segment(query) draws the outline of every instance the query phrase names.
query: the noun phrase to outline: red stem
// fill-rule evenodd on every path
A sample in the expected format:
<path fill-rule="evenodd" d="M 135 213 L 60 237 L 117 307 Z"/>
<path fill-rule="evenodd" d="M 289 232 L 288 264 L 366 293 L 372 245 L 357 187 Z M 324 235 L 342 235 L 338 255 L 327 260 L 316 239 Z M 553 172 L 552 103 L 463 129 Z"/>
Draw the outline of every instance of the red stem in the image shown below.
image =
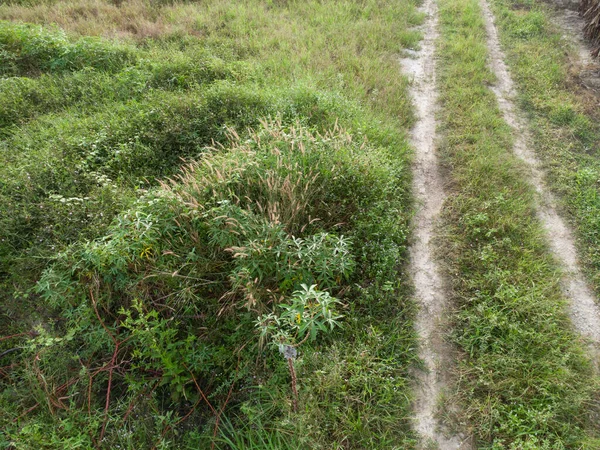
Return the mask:
<path fill-rule="evenodd" d="M 295 370 L 293 365 L 293 361 L 292 358 L 288 358 L 288 364 L 291 375 L 291 380 L 292 390 L 294 395 L 293 402 L 293 408 L 294 412 L 297 412 L 298 408 L 298 395 L 296 383 L 297 382 Z"/>
<path fill-rule="evenodd" d="M 216 420 L 214 429 L 213 434 L 213 440 L 211 443 L 211 450 L 214 450 L 215 443 L 214 439 L 217 435 L 221 416 L 225 408 L 229 401 L 238 375 L 239 369 L 240 360 L 241 356 L 238 356 L 238 360 L 236 368 L 236 373 L 233 381 L 228 392 L 226 399 L 219 411 L 218 415 L 216 416 Z"/>
<path fill-rule="evenodd" d="M 90 287 L 89 293 L 95 313 L 100 323 L 115 345 L 115 348 L 108 369 L 109 373 L 108 378 L 108 383 L 105 403 L 103 424 L 97 445 L 100 446 L 104 437 L 108 420 L 108 414 L 110 402 L 112 384 L 113 372 L 116 366 L 116 361 L 120 346 L 124 341 L 119 342 L 113 334 L 109 330 L 100 316 L 92 290 Z M 106 370 L 106 367 L 102 369 Z"/>
<path fill-rule="evenodd" d="M 12 335 L 0 337 L 0 342 L 6 340 L 17 337 L 26 336 L 24 335 L 29 335 L 32 333 L 26 332 L 22 333 L 20 333 Z"/>

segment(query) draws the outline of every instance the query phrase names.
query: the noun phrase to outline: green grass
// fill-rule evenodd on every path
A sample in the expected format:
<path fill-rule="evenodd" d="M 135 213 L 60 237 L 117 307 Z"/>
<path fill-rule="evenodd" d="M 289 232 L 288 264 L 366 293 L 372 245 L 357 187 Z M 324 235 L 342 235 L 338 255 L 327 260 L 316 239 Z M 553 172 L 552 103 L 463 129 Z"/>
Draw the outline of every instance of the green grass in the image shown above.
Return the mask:
<path fill-rule="evenodd" d="M 106 104 L 112 102 L 123 102 L 127 100 L 141 99 L 153 91 L 160 90 L 179 92 L 209 84 L 217 80 L 228 80 L 234 82 L 242 82 L 252 78 L 252 69 L 242 62 L 226 61 L 213 55 L 202 46 L 197 44 L 183 51 L 175 46 L 166 44 L 145 51 L 131 46 L 120 46 L 133 60 L 117 70 L 112 71 L 87 67 L 81 70 L 58 71 L 47 71 L 35 77 L 21 76 L 6 76 L 0 80 L 0 135 L 10 135 L 12 126 L 23 125 L 37 116 L 74 107 L 89 112 L 106 109 Z M 1 25 L 5 33 L 23 28 L 6 22 Z M 36 62 L 41 65 L 54 66 L 54 58 L 48 57 Z M 47 35 L 54 36 L 55 32 L 51 31 Z"/>
<path fill-rule="evenodd" d="M 566 306 L 559 287 L 559 273 L 549 252 L 542 229 L 536 217 L 534 195 L 521 162 L 512 154 L 511 131 L 503 120 L 494 95 L 488 86 L 495 81 L 486 64 L 486 35 L 478 2 L 471 0 L 440 1 L 441 37 L 438 45 L 440 80 L 441 120 L 444 139 L 441 152 L 452 182 L 450 200 L 445 204 L 442 248 L 455 306 L 453 340 L 462 354 L 456 370 L 457 393 L 449 401 L 458 403 L 461 410 L 458 421 L 469 424 L 480 448 L 500 449 L 547 448 L 595 448 L 597 441 L 592 441 L 590 407 L 597 396 L 598 381 L 593 377 L 590 364 L 565 314 Z M 532 18 L 519 33 L 526 40 L 535 35 L 539 18 Z M 524 62 L 536 76 L 541 76 L 531 62 Z M 533 52 L 531 58 L 539 58 L 539 54 Z"/>
<path fill-rule="evenodd" d="M 421 35 L 410 28 L 423 20 L 413 1 L 368 0 L 179 2 L 142 0 L 14 0 L 0 4 L 0 55 L 0 334 L 28 333 L 0 340 L 0 448 L 210 448 L 379 449 L 418 448 L 411 426 L 411 367 L 417 365 L 410 288 L 404 273 L 412 204 L 406 131 L 415 119 L 397 61 L 403 49 L 417 46 Z M 474 0 L 442 0 L 439 56 L 443 161 L 451 184 L 440 241 L 454 304 L 452 339 L 460 350 L 454 395 L 447 399 L 460 407 L 456 420 L 476 436 L 478 448 L 538 449 L 597 448 L 597 425 L 590 419 L 599 388 L 581 344 L 571 330 L 557 270 L 534 212 L 535 197 L 521 162 L 512 155 L 511 129 L 504 123 L 491 89 L 481 12 Z M 587 268 L 598 288 L 598 146 L 600 131 L 588 95 L 571 84 L 563 43 L 548 22 L 545 8 L 522 1 L 514 12 L 507 0 L 496 0 L 500 28 L 525 108 L 532 116 L 538 150 L 576 228 Z M 299 329 L 310 321 L 328 295 L 337 297 L 341 328 L 315 328 L 315 337 L 304 342 Z M 270 342 L 299 343 L 296 367 L 299 411 L 294 412 L 289 366 Z M 302 285 L 316 285 L 317 296 L 309 296 Z M 269 326 L 270 334 L 261 337 L 259 325 Z"/>
<path fill-rule="evenodd" d="M 577 232 L 580 255 L 596 293 L 600 293 L 600 254 L 598 250 L 600 239 L 598 232 L 600 223 L 600 198 L 598 190 L 598 180 L 600 176 L 600 164 L 598 158 L 600 150 L 600 117 L 594 103 L 597 96 L 579 85 L 577 79 L 570 73 L 571 57 L 576 59 L 576 50 L 562 38 L 562 34 L 551 22 L 551 9 L 531 1 L 514 5 L 510 2 L 495 2 L 502 42 L 507 46 L 507 59 L 520 92 L 519 99 L 522 107 L 529 114 L 534 134 L 535 149 L 548 172 L 547 182 L 561 200 L 561 206 L 566 216 Z M 536 33 L 525 37 L 521 30 L 534 20 L 538 24 Z"/>
<path fill-rule="evenodd" d="M 67 72 L 88 68 L 111 72 L 119 69 L 133 62 L 133 56 L 127 47 L 117 44 L 110 44 L 101 39 L 93 38 L 86 38 L 75 41 L 69 40 L 65 33 L 59 30 L 49 32 L 38 26 L 26 25 L 17 25 L 4 22 L 0 28 L 0 51 L 3 57 L 0 67 L 0 76 L 34 75 L 43 72 Z"/>
<path fill-rule="evenodd" d="M 409 99 L 404 93 L 407 83 L 406 77 L 398 76 L 396 56 L 404 49 L 417 46 L 421 35 L 410 27 L 421 22 L 423 16 L 414 8 L 417 2 L 403 1 L 391 6 L 386 0 L 371 0 L 359 2 L 349 2 L 345 0 L 322 2 L 317 1 L 280 3 L 273 2 L 214 0 L 200 5 L 194 2 L 155 2 L 148 0 L 129 0 L 116 7 L 109 1 L 101 0 L 92 4 L 86 0 L 65 0 L 56 2 L 33 1 L 25 7 L 8 4 L 0 7 L 0 19 L 23 20 L 46 24 L 59 23 L 68 29 L 83 30 L 83 34 L 110 34 L 116 30 L 124 34 L 134 24 L 147 18 L 160 32 L 151 35 L 155 40 L 185 46 L 199 37 L 205 47 L 218 56 L 229 55 L 247 61 L 259 62 L 263 70 L 260 79 L 265 85 L 289 81 L 309 79 L 321 88 L 342 90 L 350 96 L 377 105 L 378 109 L 404 124 L 410 123 L 412 115 Z M 162 28 L 169 24 L 179 26 L 177 31 Z M 32 15 L 27 14 L 36 10 L 35 5 L 42 10 Z"/>
<path fill-rule="evenodd" d="M 419 34 L 407 28 L 421 20 L 412 2 L 249 2 L 159 3 L 133 0 L 118 6 L 100 1 L 94 16 L 79 12 L 73 17 L 105 27 L 98 34 L 109 34 L 131 8 L 139 8 L 163 22 L 182 19 L 183 29 L 129 41 L 82 37 L 56 28 L 0 21 L 1 76 L 0 81 L 0 237 L 1 335 L 28 333 L 0 341 L 0 366 L 0 448 L 207 448 L 212 441 L 227 448 L 397 448 L 417 445 L 410 427 L 410 368 L 415 362 L 414 311 L 404 273 L 411 206 L 408 146 L 404 134 L 413 119 L 406 90 L 408 81 L 398 73 L 397 54 L 418 42 Z M 280 305 L 299 301 L 304 284 L 316 284 L 318 291 L 341 299 L 342 326 L 302 344 L 296 363 L 300 410 L 293 412 L 289 368 L 276 349 L 263 346 L 256 325 L 267 314 L 283 315 Z M 88 6 L 75 2 L 21 2 L 20 14 L 49 6 L 57 12 Z M 216 418 L 224 424 L 213 439 Z M 314 308 L 317 300 L 309 297 L 306 309 Z M 1 5 L 3 15 L 17 4 Z"/>

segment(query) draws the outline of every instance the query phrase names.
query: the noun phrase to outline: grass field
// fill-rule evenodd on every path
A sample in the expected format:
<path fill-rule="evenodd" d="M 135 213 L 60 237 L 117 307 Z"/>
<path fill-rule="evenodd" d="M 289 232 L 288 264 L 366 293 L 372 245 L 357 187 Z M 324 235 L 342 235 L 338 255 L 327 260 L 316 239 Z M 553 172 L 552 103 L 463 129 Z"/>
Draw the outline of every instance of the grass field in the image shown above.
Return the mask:
<path fill-rule="evenodd" d="M 496 80 L 487 65 L 488 52 L 481 10 L 477 1 L 469 0 L 441 0 L 440 88 L 443 135 L 442 156 L 451 175 L 453 195 L 445 207 L 441 246 L 457 309 L 451 334 L 463 356 L 456 370 L 457 393 L 449 401 L 463 405 L 459 421 L 470 423 L 479 448 L 594 448 L 598 445 L 591 407 L 597 399 L 598 386 L 582 347 L 570 328 L 560 287 L 558 270 L 549 252 L 544 234 L 535 212 L 535 197 L 522 162 L 512 152 L 513 141 L 510 129 L 503 119 L 490 86 Z M 523 62 L 539 77 L 539 72 L 530 62 Z M 532 52 L 530 58 L 538 58 L 540 53 Z"/>
<path fill-rule="evenodd" d="M 413 119 L 407 93 L 407 80 L 399 75 L 395 59 L 406 48 L 417 46 L 419 34 L 408 29 L 423 19 L 412 2 L 243 2 L 165 3 L 135 0 L 122 2 L 11 2 L 0 5 L 0 35 L 1 237 L 2 329 L 0 448 L 208 448 L 411 448 L 417 442 L 410 428 L 409 368 L 415 362 L 412 302 L 404 270 L 411 205 L 409 160 L 405 134 Z M 288 364 L 277 349 L 280 344 L 296 345 L 297 413 Z"/>
<path fill-rule="evenodd" d="M 7 0 L 0 5 L 0 449 L 128 448 L 315 449 L 429 449 L 414 432 L 414 370 L 420 367 L 414 323 L 416 308 L 407 267 L 414 209 L 408 130 L 417 121 L 398 59 L 419 47 L 422 14 L 417 0 L 206 0 Z M 438 149 L 447 195 L 435 244 L 447 281 L 451 306 L 446 335 L 458 355 L 448 388 L 439 415 L 481 449 L 594 449 L 600 447 L 598 416 L 599 384 L 584 343 L 574 332 L 560 286 L 561 273 L 535 210 L 537 199 L 524 163 L 513 154 L 513 134 L 497 104 L 481 7 L 477 0 L 439 0 L 440 39 L 436 42 L 440 145 Z M 596 291 L 600 294 L 598 125 L 597 96 L 581 84 L 569 67 L 574 51 L 552 24 L 549 6 L 532 0 L 491 0 L 503 45 L 548 181 L 576 235 L 583 266 Z"/>
<path fill-rule="evenodd" d="M 512 2 L 496 3 L 503 40 L 509 49 L 507 53 L 508 62 L 515 74 L 515 80 L 521 88 L 520 99 L 523 108 L 531 116 L 535 138 L 536 148 L 549 173 L 550 185 L 563 200 L 562 207 L 579 234 L 580 253 L 597 293 L 600 288 L 598 242 L 598 213 L 600 206 L 597 183 L 599 170 L 598 157 L 600 137 L 600 117 L 595 106 L 596 98 L 593 92 L 586 89 L 581 81 L 574 77 L 570 69 L 576 51 L 550 20 L 552 9 L 530 2 L 526 11 L 515 11 Z"/>

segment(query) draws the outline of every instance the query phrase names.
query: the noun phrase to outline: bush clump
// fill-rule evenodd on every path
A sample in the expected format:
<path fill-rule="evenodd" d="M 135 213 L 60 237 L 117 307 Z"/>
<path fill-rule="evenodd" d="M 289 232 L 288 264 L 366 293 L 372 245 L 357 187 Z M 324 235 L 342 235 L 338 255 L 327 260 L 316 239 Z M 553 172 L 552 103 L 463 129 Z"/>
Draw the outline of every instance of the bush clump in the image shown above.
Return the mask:
<path fill-rule="evenodd" d="M 386 284 L 393 294 L 397 267 L 404 256 L 406 241 L 406 215 L 403 210 L 405 167 L 386 150 L 354 139 L 338 127 L 319 135 L 300 125 L 286 126 L 279 122 L 262 122 L 257 131 L 241 137 L 230 128 L 226 146 L 206 149 L 199 161 L 190 164 L 177 176 L 140 198 L 130 210 L 119 215 L 104 238 L 76 245 L 61 254 L 37 285 L 37 292 L 54 311 L 55 325 L 39 328 L 25 351 L 33 357 L 25 378 L 31 395 L 17 399 L 25 409 L 36 404 L 72 426 L 82 426 L 77 416 L 86 415 L 86 445 L 102 442 L 109 447 L 151 444 L 183 431 L 184 421 L 193 424 L 207 440 L 223 411 L 239 411 L 260 384 L 281 391 L 287 364 L 258 339 L 261 319 L 283 317 L 282 307 L 305 305 L 291 316 L 297 325 L 314 320 L 332 296 L 353 310 L 362 309 L 365 320 L 378 308 L 366 294 L 370 286 Z M 288 342 L 311 354 L 329 341 L 315 338 L 329 329 L 320 325 L 301 341 Z M 24 428 L 7 433 L 33 445 L 41 431 Z M 290 413 L 290 391 L 275 406 L 278 415 Z M 61 443 L 60 429 L 50 432 Z"/>
<path fill-rule="evenodd" d="M 139 190 L 156 185 L 156 178 L 174 175 L 185 160 L 198 157 L 211 142 L 225 142 L 227 125 L 244 133 L 245 128 L 258 124 L 257 113 L 263 116 L 281 114 L 286 122 L 299 119 L 324 128 L 335 123 L 335 118 L 350 114 L 351 107 L 336 99 L 303 89 L 289 90 L 262 90 L 224 81 L 186 94 L 155 92 L 141 100 L 112 104 L 112 108 L 90 113 L 49 115 L 34 121 L 0 144 L 7 150 L 0 159 L 4 164 L 0 171 L 0 195 L 5 213 L 0 219 L 0 277 L 34 270 L 43 261 L 35 258 L 59 251 L 66 245 L 77 240 L 98 236 L 118 211 L 123 209 Z"/>

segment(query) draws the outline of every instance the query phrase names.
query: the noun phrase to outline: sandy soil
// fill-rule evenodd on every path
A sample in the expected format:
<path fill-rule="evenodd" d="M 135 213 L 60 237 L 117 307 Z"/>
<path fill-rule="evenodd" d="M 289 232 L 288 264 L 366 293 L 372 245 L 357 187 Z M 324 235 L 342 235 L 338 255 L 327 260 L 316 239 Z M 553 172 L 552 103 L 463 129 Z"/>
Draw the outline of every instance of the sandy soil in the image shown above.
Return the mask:
<path fill-rule="evenodd" d="M 422 8 L 428 17 L 422 28 L 424 38 L 420 51 L 411 53 L 401 61 L 404 73 L 412 79 L 411 95 L 414 102 L 418 120 L 411 132 L 411 141 L 415 152 L 413 188 L 419 207 L 414 218 L 414 242 L 410 249 L 411 269 L 419 311 L 416 321 L 416 330 L 420 338 L 419 355 L 426 368 L 416 373 L 418 384 L 415 388 L 416 397 L 414 406 L 415 416 L 414 429 L 421 435 L 423 447 L 445 450 L 468 449 L 465 438 L 457 436 L 449 437 L 436 417 L 436 411 L 440 395 L 447 385 L 447 369 L 451 363 L 449 346 L 444 342 L 442 321 L 446 307 L 446 293 L 441 275 L 433 255 L 432 242 L 435 226 L 445 198 L 442 178 L 439 172 L 436 151 L 436 107 L 437 95 L 435 83 L 435 42 L 438 37 L 437 24 L 437 6 L 433 0 L 426 0 Z"/>

